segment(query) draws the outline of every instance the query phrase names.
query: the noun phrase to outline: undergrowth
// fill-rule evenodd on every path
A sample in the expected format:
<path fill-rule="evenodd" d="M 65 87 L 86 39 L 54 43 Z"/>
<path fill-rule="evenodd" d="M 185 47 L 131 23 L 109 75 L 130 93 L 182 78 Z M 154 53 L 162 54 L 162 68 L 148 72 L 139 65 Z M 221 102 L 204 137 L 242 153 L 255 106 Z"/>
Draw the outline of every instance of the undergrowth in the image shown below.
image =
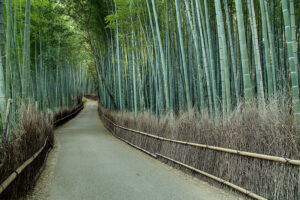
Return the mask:
<path fill-rule="evenodd" d="M 36 173 L 39 169 L 43 163 L 43 159 L 45 156 L 46 152 L 50 147 L 53 142 L 53 132 L 52 117 L 48 114 L 42 114 L 33 107 L 29 106 L 27 110 L 24 111 L 22 115 L 21 120 L 17 128 L 13 133 L 9 141 L 1 144 L 0 151 L 0 183 L 1 183 L 20 166 L 43 146 L 47 137 L 49 141 L 46 146 L 46 147 L 43 151 L 33 163 L 27 167 L 25 169 L 9 187 L 0 195 L 0 199 L 13 199 L 23 194 L 31 188 L 34 183 Z"/>
<path fill-rule="evenodd" d="M 56 111 L 54 115 L 53 120 L 55 122 L 73 113 L 79 109 L 83 104 L 84 103 L 79 103 L 78 105 L 71 108 L 63 108 L 59 110 Z"/>
<path fill-rule="evenodd" d="M 116 123 L 122 126 L 168 138 L 197 143 L 263 154 L 271 155 L 300 160 L 300 134 L 296 132 L 293 122 L 293 118 L 288 107 L 283 103 L 279 105 L 279 103 L 270 102 L 262 112 L 254 103 L 250 105 L 241 105 L 229 115 L 223 119 L 221 117 L 213 119 L 206 115 L 201 115 L 197 112 L 184 112 L 177 116 L 170 114 L 157 119 L 155 115 L 147 111 L 139 114 L 135 117 L 134 113 L 125 111 L 121 112 L 110 111 L 103 108 L 99 108 L 100 116 L 103 114 Z M 116 128 L 115 134 L 120 137 L 150 152 L 164 155 L 214 175 L 228 181 L 269 199 L 300 199 L 300 167 L 296 166 L 242 156 L 206 149 L 162 141 L 127 131 Z M 107 128 L 114 130 L 114 127 L 102 118 Z"/>
<path fill-rule="evenodd" d="M 78 102 L 78 105 L 70 109 L 65 108 L 54 113 L 54 115 L 50 113 L 46 114 L 41 113 L 32 106 L 28 106 L 28 108 L 21 112 L 20 119 L 21 119 L 11 136 L 8 142 L 0 143 L 0 184 L 5 180 L 19 167 L 27 160 L 35 154 L 45 143 L 46 139 L 48 139 L 45 147 L 36 159 L 29 165 L 23 171 L 5 190 L 0 196 L 0 199 L 15 199 L 22 196 L 31 189 L 34 184 L 40 169 L 44 163 L 48 150 L 52 147 L 54 140 L 53 128 L 54 128 L 53 124 L 56 120 L 64 118 L 72 113 L 82 106 L 82 102 Z M 68 120 L 66 119 L 62 121 Z"/>

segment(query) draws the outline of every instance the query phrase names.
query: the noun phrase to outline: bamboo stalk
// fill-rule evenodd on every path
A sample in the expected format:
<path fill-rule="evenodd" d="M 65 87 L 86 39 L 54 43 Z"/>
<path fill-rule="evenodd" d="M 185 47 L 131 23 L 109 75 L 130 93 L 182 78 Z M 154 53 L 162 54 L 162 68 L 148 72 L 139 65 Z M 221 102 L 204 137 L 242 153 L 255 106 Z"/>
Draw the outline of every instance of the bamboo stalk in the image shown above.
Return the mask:
<path fill-rule="evenodd" d="M 245 156 L 259 159 L 266 160 L 283 163 L 284 164 L 289 164 L 293 165 L 300 166 L 300 160 L 296 160 L 287 158 L 274 156 L 256 153 L 249 152 L 236 150 L 227 148 L 213 146 L 209 145 L 194 143 L 177 140 L 170 139 L 158 136 L 140 131 L 134 130 L 129 128 L 123 127 L 113 122 L 109 119 L 103 114 L 103 117 L 112 124 L 116 127 L 121 128 L 121 129 L 136 133 L 146 136 L 161 140 L 180 144 L 193 146 L 223 152 L 229 153 L 237 155 Z"/>
<path fill-rule="evenodd" d="M 171 161 L 177 164 L 185 167 L 200 174 L 210 178 L 214 180 L 230 187 L 246 195 L 258 200 L 267 200 L 267 199 L 256 194 L 250 191 L 236 185 L 227 181 L 210 174 L 195 168 L 180 162 L 170 158 L 162 155 L 160 154 L 155 154 L 158 156 Z"/>

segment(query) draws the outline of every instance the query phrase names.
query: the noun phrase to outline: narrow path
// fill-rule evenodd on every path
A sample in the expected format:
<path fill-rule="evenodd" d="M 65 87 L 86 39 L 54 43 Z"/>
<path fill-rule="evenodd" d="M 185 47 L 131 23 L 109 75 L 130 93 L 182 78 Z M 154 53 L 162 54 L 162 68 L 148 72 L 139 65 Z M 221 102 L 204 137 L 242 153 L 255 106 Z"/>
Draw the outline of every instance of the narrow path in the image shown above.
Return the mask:
<path fill-rule="evenodd" d="M 56 142 L 56 146 L 49 157 L 44 171 L 33 192 L 29 195 L 28 199 L 72 200 L 92 199 L 117 200 L 185 200 L 194 199 L 206 200 L 229 199 L 241 199 L 236 196 L 223 191 L 197 179 L 183 173 L 166 165 L 131 147 L 112 136 L 104 127 L 99 118 L 97 112 L 97 102 L 88 102 L 86 108 L 74 119 L 55 131 Z"/>

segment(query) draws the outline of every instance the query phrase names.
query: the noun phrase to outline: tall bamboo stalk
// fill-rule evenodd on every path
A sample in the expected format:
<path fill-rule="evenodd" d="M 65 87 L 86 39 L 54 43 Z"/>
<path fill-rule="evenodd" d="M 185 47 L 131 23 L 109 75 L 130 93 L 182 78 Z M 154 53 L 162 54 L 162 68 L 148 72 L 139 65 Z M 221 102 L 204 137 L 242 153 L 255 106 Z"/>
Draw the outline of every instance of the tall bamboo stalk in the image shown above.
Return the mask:
<path fill-rule="evenodd" d="M 31 6 L 31 2 L 30 0 L 26 0 L 25 19 L 24 39 L 23 59 L 23 65 L 22 82 L 22 97 L 24 100 L 29 97 L 30 91 L 30 70 L 31 72 L 30 63 L 30 22 Z"/>
<path fill-rule="evenodd" d="M 249 69 L 249 62 L 247 50 L 246 36 L 245 32 L 244 21 L 242 6 L 241 0 L 235 0 L 235 2 L 237 13 L 238 29 L 239 39 L 239 43 L 241 54 L 242 65 L 243 77 L 244 95 L 246 102 L 252 101 L 253 100 L 253 96 L 251 82 L 250 74 Z"/>

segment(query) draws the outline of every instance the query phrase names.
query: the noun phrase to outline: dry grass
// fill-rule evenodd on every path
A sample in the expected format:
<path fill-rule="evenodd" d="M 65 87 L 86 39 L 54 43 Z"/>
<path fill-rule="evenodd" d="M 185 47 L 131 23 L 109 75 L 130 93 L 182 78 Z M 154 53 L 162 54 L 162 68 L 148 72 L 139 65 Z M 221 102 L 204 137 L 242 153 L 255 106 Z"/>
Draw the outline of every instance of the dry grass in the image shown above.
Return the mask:
<path fill-rule="evenodd" d="M 201 116 L 197 112 L 187 113 L 183 113 L 176 117 L 171 115 L 163 117 L 158 120 L 155 116 L 147 112 L 140 114 L 135 118 L 134 113 L 128 112 L 116 112 L 103 109 L 99 109 L 100 115 L 103 114 L 118 124 L 123 126 L 168 138 L 210 145 L 264 154 L 285 157 L 295 159 L 300 159 L 300 139 L 293 125 L 293 117 L 287 108 L 283 106 L 279 109 L 275 103 L 270 103 L 266 108 L 264 113 L 259 112 L 256 105 L 240 106 L 229 116 L 225 119 L 212 120 L 207 115 Z M 169 157 L 209 173 L 256 193 L 269 199 L 300 199 L 300 168 L 295 166 L 236 155 L 221 152 L 162 141 L 126 131 L 116 128 L 115 134 L 124 139 L 132 143 L 153 153 L 158 153 Z M 103 120 L 108 128 L 114 129 L 109 123 Z"/>
<path fill-rule="evenodd" d="M 29 106 L 26 110 L 22 112 L 21 120 L 16 130 L 12 135 L 8 143 L 0 144 L 0 183 L 1 183 L 20 166 L 43 146 L 46 139 L 48 136 L 48 143 L 39 156 L 28 166 L 25 169 L 0 196 L 0 199 L 16 199 L 16 198 L 24 195 L 34 184 L 39 171 L 43 164 L 48 150 L 52 146 L 54 141 L 53 128 L 53 122 L 66 116 L 72 113 L 80 107 L 83 104 L 81 103 L 71 109 L 64 109 L 60 111 L 53 116 L 50 114 L 42 114 L 32 106 Z"/>
<path fill-rule="evenodd" d="M 2 183 L 8 176 L 28 159 L 43 146 L 46 138 L 48 137 L 49 141 L 46 146 L 46 147 L 34 162 L 26 168 L 8 188 L 1 194 L 0 199 L 13 199 L 23 194 L 31 188 L 34 183 L 35 177 L 40 167 L 42 166 L 44 159 L 46 153 L 50 147 L 51 143 L 53 143 L 53 128 L 51 116 L 44 115 L 38 112 L 35 108 L 31 106 L 24 112 L 16 132 L 12 133 L 12 138 L 6 143 L 1 145 L 0 154 L 0 183 Z"/>
<path fill-rule="evenodd" d="M 76 106 L 72 107 L 71 109 L 65 108 L 61 109 L 56 112 L 55 113 L 53 119 L 54 123 L 55 122 L 73 113 L 79 109 L 83 104 L 82 102 L 80 103 Z M 65 118 L 67 119 L 61 121 L 57 124 L 55 124 L 55 126 L 59 125 L 63 123 L 68 120 L 69 120 L 69 118 Z"/>

